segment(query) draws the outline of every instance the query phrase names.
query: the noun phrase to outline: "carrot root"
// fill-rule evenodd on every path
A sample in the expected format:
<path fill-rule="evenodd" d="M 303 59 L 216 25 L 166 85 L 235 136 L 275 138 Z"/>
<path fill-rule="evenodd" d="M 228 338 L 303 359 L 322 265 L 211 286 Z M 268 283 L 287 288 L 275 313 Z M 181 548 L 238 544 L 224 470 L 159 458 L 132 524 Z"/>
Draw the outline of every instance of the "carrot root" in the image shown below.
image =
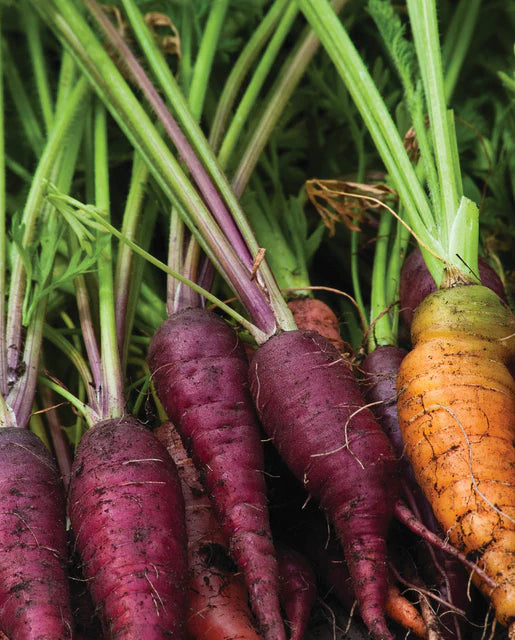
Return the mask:
<path fill-rule="evenodd" d="M 490 289 L 477 285 L 456 287 L 431 294 L 418 309 L 412 327 L 413 349 L 402 362 L 398 382 L 399 396 L 398 411 L 407 453 L 420 485 L 424 490 L 442 527 L 455 547 L 472 557 L 491 579 L 488 583 L 477 576 L 472 578 L 491 600 L 498 620 L 506 626 L 515 618 L 515 449 L 515 384 L 506 366 L 515 353 L 515 322 L 510 312 Z M 497 585 L 493 590 L 490 581 Z"/>
<path fill-rule="evenodd" d="M 410 630 L 420 638 L 427 639 L 427 628 L 423 618 L 412 603 L 411 603 L 403 596 L 395 585 L 390 584 L 385 604 L 385 609 L 388 616 L 406 629 Z"/>
<path fill-rule="evenodd" d="M 65 502 L 62 486 L 54 460 L 40 439 L 27 429 L 2 427 L 0 434 L 0 625 L 9 638 L 34 638 L 38 637 L 68 639 L 72 637 L 72 619 L 69 588 L 65 571 L 67 552 L 65 520 Z"/>
<path fill-rule="evenodd" d="M 384 605 L 388 584 L 388 573 L 386 563 L 386 535 L 398 489 L 395 458 L 387 438 L 364 403 L 352 371 L 336 349 L 315 331 L 287 331 L 270 339 L 256 351 L 250 366 L 251 390 L 263 425 L 285 462 L 310 493 L 318 500 L 334 524 L 343 546 L 362 617 L 375 638 L 391 638 L 384 617 Z"/>
<path fill-rule="evenodd" d="M 260 637 L 254 625 L 254 620 L 248 605 L 248 593 L 240 575 L 236 575 L 228 566 L 228 543 L 214 515 L 212 506 L 199 478 L 198 472 L 185 450 L 179 435 L 172 423 L 163 423 L 154 433 L 166 447 L 176 464 L 181 482 L 186 511 L 186 525 L 188 537 L 188 564 L 190 569 L 189 592 L 189 609 L 186 626 L 190 640 L 259 640 Z"/>
<path fill-rule="evenodd" d="M 153 640 L 184 636 L 186 613 L 186 587 L 187 565 L 183 498 L 174 464 L 163 445 L 135 418 L 126 417 L 99 422 L 84 435 L 77 449 L 72 471 L 69 501 L 70 519 L 83 569 L 95 606 L 99 608 L 106 637 L 121 639 L 142 638 Z"/>
<path fill-rule="evenodd" d="M 158 395 L 168 416 L 175 425 L 203 478 L 206 489 L 230 545 L 231 556 L 243 574 L 250 596 L 252 607 L 264 636 L 272 640 L 283 640 L 285 632 L 280 610 L 277 562 L 270 529 L 263 471 L 264 466 L 261 434 L 248 389 L 248 360 L 235 331 L 220 317 L 204 309 L 190 308 L 170 316 L 155 333 L 148 352 L 148 360 Z"/>

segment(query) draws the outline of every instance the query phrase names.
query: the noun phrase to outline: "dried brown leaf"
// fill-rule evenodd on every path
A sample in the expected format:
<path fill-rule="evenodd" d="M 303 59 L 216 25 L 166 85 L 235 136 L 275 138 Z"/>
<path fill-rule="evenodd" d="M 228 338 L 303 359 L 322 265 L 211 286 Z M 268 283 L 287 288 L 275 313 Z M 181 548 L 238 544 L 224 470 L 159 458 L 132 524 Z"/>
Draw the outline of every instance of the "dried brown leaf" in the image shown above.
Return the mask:
<path fill-rule="evenodd" d="M 181 42 L 179 33 L 172 20 L 165 14 L 158 12 L 149 12 L 144 17 L 146 23 L 153 32 L 161 49 L 166 53 L 172 55 L 176 55 L 180 62 L 181 58 Z M 167 28 L 171 31 L 171 35 L 158 35 L 156 30 L 156 28 Z"/>
<path fill-rule="evenodd" d="M 334 235 L 336 223 L 343 222 L 350 230 L 359 231 L 359 227 L 357 223 L 361 222 L 366 211 L 379 208 L 382 202 L 396 195 L 394 190 L 386 184 L 367 184 L 338 180 L 323 180 L 313 179 L 306 182 L 305 186 L 308 197 L 317 210 L 325 225 L 330 230 L 330 235 Z M 375 200 L 368 200 L 366 196 L 373 198 Z"/>

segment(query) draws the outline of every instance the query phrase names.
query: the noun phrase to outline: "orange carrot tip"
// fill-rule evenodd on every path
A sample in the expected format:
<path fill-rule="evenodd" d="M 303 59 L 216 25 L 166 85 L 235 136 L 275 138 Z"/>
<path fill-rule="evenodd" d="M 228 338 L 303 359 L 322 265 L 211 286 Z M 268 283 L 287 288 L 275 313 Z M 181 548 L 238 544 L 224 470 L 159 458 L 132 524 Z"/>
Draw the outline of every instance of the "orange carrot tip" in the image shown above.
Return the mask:
<path fill-rule="evenodd" d="M 413 604 L 406 599 L 395 585 L 389 585 L 387 596 L 385 603 L 385 611 L 390 618 L 406 629 L 411 631 L 420 638 L 427 638 L 427 627 L 421 615 Z"/>

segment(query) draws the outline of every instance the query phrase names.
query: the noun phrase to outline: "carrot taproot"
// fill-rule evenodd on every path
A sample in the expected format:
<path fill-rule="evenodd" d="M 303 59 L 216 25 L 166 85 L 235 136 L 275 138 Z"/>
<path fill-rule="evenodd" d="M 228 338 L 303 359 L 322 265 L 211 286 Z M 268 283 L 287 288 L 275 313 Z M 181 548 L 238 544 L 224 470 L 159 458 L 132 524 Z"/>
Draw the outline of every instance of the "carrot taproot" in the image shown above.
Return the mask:
<path fill-rule="evenodd" d="M 188 563 L 190 572 L 189 587 L 189 609 L 186 626 L 190 640 L 259 640 L 260 637 L 255 627 L 253 617 L 248 605 L 248 594 L 241 577 L 236 574 L 236 567 L 229 558 L 228 544 L 214 515 L 212 506 L 191 458 L 187 454 L 177 431 L 172 423 L 168 422 L 159 426 L 154 432 L 156 436 L 167 448 L 177 467 L 185 501 L 186 519 L 186 527 L 188 539 Z"/>
<path fill-rule="evenodd" d="M 280 544 L 277 551 L 280 580 L 280 594 L 281 602 L 287 618 L 290 630 L 289 640 L 303 640 L 308 624 L 311 611 L 317 595 L 315 572 L 311 564 L 305 556 L 285 544 Z"/>
<path fill-rule="evenodd" d="M 352 611 L 355 601 L 355 596 L 349 571 L 343 555 L 342 550 L 331 529 L 320 515 L 319 511 L 312 510 L 310 516 L 300 530 L 300 546 L 312 561 L 317 571 L 317 576 L 323 588 L 335 595 L 348 611 Z M 426 638 L 426 628 L 422 618 L 415 606 L 402 595 L 393 583 L 394 579 L 391 575 L 384 604 L 385 612 L 390 618 L 406 630 L 410 630 L 421 638 Z"/>
<path fill-rule="evenodd" d="M 187 449 L 200 471 L 224 533 L 229 541 L 231 556 L 243 574 L 260 630 L 266 638 L 277 640 L 286 637 L 280 611 L 277 561 L 269 524 L 263 468 L 264 464 L 261 435 L 248 389 L 248 359 L 235 331 L 222 319 L 212 312 L 199 308 L 188 308 L 172 315 L 159 327 L 152 339 L 147 358 L 158 395 L 167 414 L 179 431 Z"/>
<path fill-rule="evenodd" d="M 379 639 L 392 638 L 384 618 L 384 604 L 388 586 L 388 572 L 386 564 L 386 536 L 398 492 L 395 457 L 388 440 L 364 402 L 350 367 L 335 347 L 316 332 L 291 330 L 273 336 L 257 350 L 250 364 L 250 379 L 251 391 L 264 428 L 288 466 L 327 513 L 342 543 L 362 617 L 373 636 Z"/>
<path fill-rule="evenodd" d="M 388 595 L 386 599 L 385 608 L 387 615 L 392 619 L 399 622 L 406 629 L 410 630 L 419 637 L 423 639 L 427 637 L 427 628 L 422 616 L 413 605 L 407 599 L 403 597 L 398 588 L 394 585 L 389 585 Z"/>
<path fill-rule="evenodd" d="M 187 560 L 183 499 L 175 467 L 164 446 L 135 418 L 128 416 L 123 418 L 105 419 L 89 429 L 80 441 L 73 464 L 69 498 L 69 514 L 77 548 L 82 560 L 82 567 L 94 604 L 100 611 L 103 629 L 107 638 L 120 640 L 134 638 L 157 639 L 185 637 Z"/>
<path fill-rule="evenodd" d="M 41 638 L 72 639 L 72 620 L 69 590 L 66 573 L 67 544 L 65 522 L 65 503 L 62 485 L 54 460 L 40 439 L 29 430 L 13 427 L 0 428 L 0 495 L 1 499 L 0 536 L 0 628 L 11 640 Z"/>
<path fill-rule="evenodd" d="M 515 384 L 506 365 L 515 355 L 515 321 L 510 311 L 493 291 L 481 285 L 459 285 L 448 289 L 441 289 L 427 297 L 418 308 L 412 324 L 413 349 L 401 363 L 398 381 L 398 413 L 406 451 L 420 485 L 423 489 L 440 524 L 454 546 L 473 557 L 495 584 L 493 588 L 484 581 L 473 576 L 474 581 L 491 600 L 498 620 L 509 628 L 510 637 L 515 637 L 515 407 Z"/>

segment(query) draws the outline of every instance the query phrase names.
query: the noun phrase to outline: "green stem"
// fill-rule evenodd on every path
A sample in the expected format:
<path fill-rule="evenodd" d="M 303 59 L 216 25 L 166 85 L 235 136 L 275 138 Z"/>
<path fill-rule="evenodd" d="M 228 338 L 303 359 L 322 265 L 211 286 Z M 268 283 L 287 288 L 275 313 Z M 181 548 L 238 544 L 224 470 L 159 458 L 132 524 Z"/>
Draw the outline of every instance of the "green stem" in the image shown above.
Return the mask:
<path fill-rule="evenodd" d="M 261 21 L 240 54 L 228 77 L 218 103 L 210 133 L 209 142 L 214 151 L 218 152 L 230 113 L 244 79 L 275 27 L 289 0 L 275 0 L 266 15 Z"/>
<path fill-rule="evenodd" d="M 72 91 L 76 81 L 77 68 L 75 62 L 70 54 L 65 50 L 63 50 L 57 93 L 55 109 L 56 114 L 60 113 L 69 98 L 70 92 Z"/>
<path fill-rule="evenodd" d="M 73 365 L 77 371 L 82 381 L 87 394 L 89 406 L 97 413 L 100 414 L 100 408 L 98 404 L 95 392 L 95 384 L 88 364 L 82 355 L 75 346 L 70 343 L 57 329 L 45 323 L 43 330 L 44 337 L 60 350 Z"/>
<path fill-rule="evenodd" d="M 122 362 L 126 362 L 126 355 L 128 347 L 129 337 L 127 319 L 129 321 L 128 306 L 134 274 L 133 261 L 133 253 L 126 244 L 122 244 L 119 248 L 116 265 L 114 290 L 115 294 L 115 318 L 119 352 L 122 357 Z M 123 217 L 121 230 L 124 235 L 132 240 L 136 240 L 142 205 L 147 186 L 148 174 L 148 168 L 140 156 L 135 152 L 133 162 L 131 180 Z"/>
<path fill-rule="evenodd" d="M 220 166 L 225 169 L 239 137 L 242 129 L 247 121 L 252 108 L 277 56 L 278 52 L 289 32 L 298 13 L 298 8 L 295 2 L 291 2 L 287 8 L 271 40 L 265 51 L 257 68 L 242 98 L 222 143 L 218 156 Z"/>
<path fill-rule="evenodd" d="M 400 278 L 402 265 L 407 252 L 408 245 L 410 237 L 406 228 L 397 221 L 396 229 L 396 233 L 393 246 L 387 266 L 386 283 L 386 299 L 389 306 L 393 305 L 390 315 L 392 318 L 392 336 L 393 344 L 397 343 L 399 320 L 399 306 Z"/>
<path fill-rule="evenodd" d="M 195 63 L 190 87 L 184 86 L 184 93 L 188 95 L 188 103 L 192 114 L 199 122 L 202 115 L 207 87 L 209 80 L 213 61 L 221 30 L 228 6 L 228 0 L 220 0 L 212 5 Z M 176 209 L 172 208 L 171 214 L 168 259 L 168 264 L 185 275 L 189 275 L 184 269 L 183 259 L 184 223 L 180 218 Z M 183 305 L 179 303 L 180 293 L 184 289 L 184 285 L 171 278 L 167 277 L 167 305 L 168 315 L 172 314 Z M 200 299 L 196 293 L 187 287 L 186 294 L 188 298 L 187 306 L 198 306 Z M 199 246 L 193 235 L 188 243 L 190 247 Z"/>
<path fill-rule="evenodd" d="M 457 192 L 456 183 L 452 178 L 455 174 L 454 157 L 449 131 L 443 79 L 442 65 L 435 5 L 433 0 L 408 0 L 408 10 L 426 97 L 435 154 L 435 158 L 439 179 L 439 188 L 442 199 L 441 204 L 442 210 L 434 211 L 439 217 L 439 232 L 443 245 L 447 247 L 450 234 L 450 227 L 455 216 L 459 198 L 462 194 Z"/>
<path fill-rule="evenodd" d="M 358 159 L 356 175 L 356 182 L 361 183 L 365 182 L 366 166 L 366 156 L 363 127 L 359 127 L 353 111 L 350 107 L 349 101 L 347 99 L 342 107 L 345 114 Z M 350 232 L 351 242 L 351 253 L 350 260 L 352 287 L 354 298 L 364 324 L 366 323 L 367 314 L 361 288 L 361 281 L 359 275 L 359 241 L 362 230 L 353 230 Z M 364 325 L 363 330 L 367 328 Z"/>
<path fill-rule="evenodd" d="M 116 335 L 116 325 L 114 305 L 114 293 L 111 243 L 107 242 L 98 260 L 99 312 L 102 382 L 101 389 L 97 390 L 100 394 L 100 404 L 104 418 L 122 417 L 125 407 L 125 402 L 120 357 Z M 107 133 L 106 110 L 98 99 L 95 104 L 94 128 L 95 152 L 94 150 L 95 192 L 96 206 L 105 213 L 107 219 L 110 206 L 109 187 L 109 171 Z"/>
<path fill-rule="evenodd" d="M 408 9 L 427 102 L 441 197 L 442 211 L 435 211 L 438 217 L 437 236 L 443 247 L 442 257 L 470 281 L 475 281 L 477 272 L 479 225 L 478 210 L 475 204 L 463 196 L 459 161 L 453 114 L 447 110 L 435 4 L 434 0 L 408 0 Z M 454 278 L 448 279 L 449 273 L 445 273 L 445 278 L 435 279 L 439 286 L 448 286 L 454 284 Z M 427 265 L 427 252 L 424 256 Z"/>
<path fill-rule="evenodd" d="M 22 240 L 23 246 L 28 246 L 32 241 L 36 219 L 44 203 L 44 197 L 48 179 L 52 175 L 58 156 L 61 152 L 65 136 L 76 114 L 84 105 L 89 88 L 87 82 L 84 77 L 76 85 L 61 115 L 54 124 L 37 167 L 25 205 L 22 216 L 21 222 L 24 226 L 24 232 Z M 25 288 L 25 271 L 21 257 L 15 249 L 13 253 L 9 291 L 6 342 L 9 347 L 7 358 L 9 370 L 14 371 L 18 363 L 21 343 L 23 301 Z"/>
<path fill-rule="evenodd" d="M 227 11 L 229 0 L 217 0 L 212 3 L 210 13 L 204 30 L 202 39 L 195 63 L 188 96 L 188 100 L 193 116 L 199 122 L 203 109 L 204 101 L 213 61 L 219 37 Z"/>
<path fill-rule="evenodd" d="M 267 272 L 267 290 L 274 305 L 275 318 L 271 308 L 263 297 L 260 289 L 250 281 L 248 271 L 236 256 L 230 244 L 220 231 L 199 195 L 184 174 L 179 164 L 156 129 L 140 103 L 116 68 L 113 62 L 73 4 L 65 0 L 41 3 L 31 0 L 32 4 L 56 31 L 77 58 L 98 93 L 132 144 L 144 157 L 151 171 L 171 203 L 181 211 L 187 224 L 198 239 L 203 249 L 227 281 L 231 282 L 245 306 L 260 324 L 264 331 L 272 335 L 278 324 L 286 329 L 289 321 L 294 326 L 292 317 L 277 288 L 266 264 L 262 264 L 260 272 L 263 281 Z M 191 116 L 186 105 L 189 121 L 198 131 L 204 145 L 204 151 L 213 156 L 196 122 Z M 236 207 L 238 204 L 219 168 L 218 170 L 225 187 L 217 180 L 221 192 L 226 189 Z M 179 90 L 179 101 L 185 102 Z M 176 86 L 175 80 L 171 75 L 171 82 Z M 229 201 L 224 191 L 223 196 Z M 149 31 L 143 23 L 145 31 Z"/>
<path fill-rule="evenodd" d="M 40 414 L 35 412 L 37 408 L 36 404 L 34 402 L 33 410 L 31 415 L 29 428 L 33 433 L 39 437 L 47 448 L 51 450 L 51 446 L 46 429 Z"/>
<path fill-rule="evenodd" d="M 383 213 L 380 218 L 380 222 L 376 238 L 375 254 L 373 266 L 371 288 L 370 329 L 368 339 L 368 343 L 369 351 L 373 351 L 379 345 L 384 345 L 393 344 L 392 337 L 392 329 L 389 315 L 386 311 L 388 306 L 386 295 L 386 273 L 387 267 L 390 232 L 392 225 L 392 216 L 387 213 Z"/>
<path fill-rule="evenodd" d="M 251 228 L 232 189 L 202 131 L 190 111 L 189 106 L 154 39 L 133 0 L 123 0 L 128 17 L 137 39 L 145 54 L 147 60 L 169 102 L 173 107 L 194 149 L 206 168 L 227 205 L 252 255 L 257 255 L 259 247 Z M 265 260 L 260 266 L 260 276 L 268 293 L 277 324 L 284 329 L 295 328 L 291 314 L 276 284 L 268 265 Z M 206 215 L 202 221 L 196 218 L 195 223 L 199 228 L 206 241 L 211 244 L 209 235 L 215 243 L 225 242 L 215 230 L 205 225 Z M 262 327 L 266 330 L 271 329 L 268 319 Z M 260 312 L 265 320 L 266 311 L 263 307 Z M 94 7 L 93 0 L 87 0 L 89 6 Z M 225 255 L 231 255 L 232 251 L 228 247 Z M 234 276 L 225 280 L 235 282 Z M 206 246 L 198 239 L 205 252 Z M 56 0 L 56 4 L 61 4 L 63 0 Z M 219 265 L 221 255 L 217 253 Z M 149 134 L 147 125 L 146 138 Z M 138 128 L 141 129 L 141 125 L 138 121 Z M 178 188 L 184 190 L 185 185 Z M 252 309 L 243 301 L 246 307 Z M 225 274 L 229 271 L 225 268 Z M 172 203 L 175 198 L 171 197 Z"/>
<path fill-rule="evenodd" d="M 303 12 L 317 34 L 336 67 L 361 114 L 395 186 L 406 208 L 407 220 L 423 243 L 436 255 L 442 256 L 443 252 L 442 246 L 436 231 L 436 223 L 429 202 L 412 166 L 396 127 L 364 63 L 339 20 L 327 0 L 298 0 Z M 437 280 L 441 275 L 444 267 L 439 259 L 432 257 L 428 265 Z"/>
<path fill-rule="evenodd" d="M 137 398 L 135 402 L 132 407 L 131 411 L 132 415 L 138 416 L 141 409 L 144 401 L 147 399 L 149 391 L 151 377 L 150 375 L 146 375 L 143 380 L 143 383 L 141 387 L 138 392 Z"/>
<path fill-rule="evenodd" d="M 7 85 L 15 106 L 19 121 L 27 139 L 36 157 L 39 158 L 43 151 L 44 143 L 44 136 L 39 122 L 32 107 L 32 102 L 25 90 L 15 63 L 11 56 L 9 48 L 6 44 L 3 44 L 4 62 L 4 70 L 6 75 Z"/>
<path fill-rule="evenodd" d="M 179 71 L 179 82 L 185 96 L 187 95 L 188 89 L 191 83 L 192 69 L 192 22 L 193 2 L 186 2 L 182 14 L 183 17 L 180 30 L 181 38 L 181 55 Z"/>
<path fill-rule="evenodd" d="M 20 427 L 25 427 L 29 421 L 34 401 L 39 365 L 44 322 L 47 308 L 48 295 L 43 295 L 28 314 L 28 328 L 24 338 L 23 355 L 22 361 L 24 366 L 15 383 L 11 388 L 7 396 L 7 401 L 16 415 L 17 422 Z M 66 192 L 69 190 L 74 172 L 83 131 L 83 118 L 63 143 L 61 152 L 52 170 L 51 178 L 54 178 L 57 185 Z M 44 226 L 41 231 L 40 264 L 45 265 L 45 269 L 41 271 L 38 286 L 44 289 L 51 279 L 57 245 L 52 243 L 58 230 L 56 223 L 55 212 L 51 211 L 45 216 L 45 209 L 51 208 L 46 201 L 40 212 Z M 86 104 L 81 104 L 78 109 L 83 109 Z M 28 289 L 32 283 L 27 283 Z"/>
<path fill-rule="evenodd" d="M 420 153 L 421 164 L 425 174 L 420 174 L 420 170 L 416 170 L 422 184 L 425 177 L 427 182 L 433 210 L 437 211 L 441 210 L 438 177 L 434 163 L 433 151 L 427 129 L 427 115 L 421 83 L 412 77 L 414 72 L 411 62 L 416 67 L 415 60 L 411 61 L 411 56 L 408 52 L 414 51 L 406 40 L 406 47 L 400 47 L 399 42 L 405 40 L 402 29 L 402 24 L 393 7 L 382 0 L 374 2 L 370 0 L 369 9 L 388 51 L 391 56 L 402 83 L 408 112 L 411 117 L 412 123 Z"/>
<path fill-rule="evenodd" d="M 261 330 L 247 320 L 233 309 L 194 282 L 186 278 L 180 273 L 170 268 L 164 263 L 127 238 L 118 230 L 107 221 L 104 216 L 93 207 L 84 204 L 68 196 L 60 194 L 52 194 L 47 196 L 50 201 L 57 199 L 66 202 L 71 205 L 90 215 L 94 220 L 102 225 L 106 230 L 117 238 L 125 243 L 136 253 L 165 273 L 175 278 L 188 286 L 205 298 L 210 302 L 218 307 L 239 323 L 255 337 L 258 342 L 264 342 L 267 337 Z"/>
<path fill-rule="evenodd" d="M 7 257 L 6 251 L 7 243 L 6 212 L 5 136 L 4 135 L 5 130 L 4 89 L 3 81 L 4 73 L 3 48 L 0 45 L 0 292 L 3 292 L 0 296 L 0 396 L 4 396 L 8 391 L 7 380 L 7 353 L 6 330 L 6 305 L 5 301 L 6 281 Z M 2 417 L 3 413 L 0 405 L 0 423 L 5 423 Z M 3 16 L 0 9 L 0 24 L 1 26 Z"/>
<path fill-rule="evenodd" d="M 67 389 L 43 376 L 38 377 L 38 383 L 46 386 L 65 399 L 81 414 L 90 428 L 93 426 L 102 418 L 92 410 L 90 406 L 81 401 L 69 391 Z"/>
<path fill-rule="evenodd" d="M 350 259 L 351 273 L 352 289 L 356 303 L 360 311 L 360 314 L 366 323 L 366 309 L 362 295 L 361 286 L 359 275 L 359 243 L 360 231 L 352 231 L 350 235 L 351 241 L 351 254 Z"/>
<path fill-rule="evenodd" d="M 134 339 L 133 330 L 134 321 L 142 299 L 141 292 L 142 286 L 144 281 L 143 278 L 147 264 L 140 256 L 133 256 L 132 267 L 131 285 L 129 290 L 126 319 L 125 324 L 125 343 L 123 347 L 122 358 L 122 371 L 126 371 L 126 367 L 129 351 Z M 138 236 L 140 245 L 144 250 L 148 250 L 152 240 L 155 236 L 155 229 L 159 206 L 157 201 L 153 199 L 149 199 L 146 204 L 141 217 L 142 222 Z"/>
<path fill-rule="evenodd" d="M 26 183 L 26 185 L 30 185 L 32 178 L 32 173 L 29 171 L 19 163 L 5 153 L 4 154 L 3 162 L 8 169 Z"/>
<path fill-rule="evenodd" d="M 52 126 L 54 116 L 53 109 L 53 102 L 45 62 L 46 58 L 41 41 L 40 25 L 40 21 L 36 14 L 25 6 L 22 14 L 25 21 L 25 25 L 30 56 L 34 73 L 34 78 L 44 123 L 48 134 Z"/>
<path fill-rule="evenodd" d="M 253 130 L 252 136 L 241 154 L 241 158 L 235 171 L 231 182 L 234 193 L 240 198 L 243 194 L 258 161 L 269 139 L 295 88 L 299 82 L 320 44 L 320 40 L 312 30 L 308 29 L 302 38 L 296 50 L 283 65 L 277 79 L 269 93 L 265 102 L 265 108 Z M 333 5 L 335 11 L 339 12 L 348 0 L 334 0 Z"/>
<path fill-rule="evenodd" d="M 460 1 L 454 12 L 452 20 L 445 36 L 442 48 L 442 56 L 445 72 L 444 87 L 447 103 L 449 103 L 453 94 L 466 54 L 469 48 L 477 21 L 481 0 L 460 0 Z"/>
<path fill-rule="evenodd" d="M 141 323 L 142 319 L 148 332 L 155 331 L 155 330 L 166 318 L 168 314 L 163 298 L 159 295 L 143 280 L 141 287 L 141 295 L 137 311 Z"/>

